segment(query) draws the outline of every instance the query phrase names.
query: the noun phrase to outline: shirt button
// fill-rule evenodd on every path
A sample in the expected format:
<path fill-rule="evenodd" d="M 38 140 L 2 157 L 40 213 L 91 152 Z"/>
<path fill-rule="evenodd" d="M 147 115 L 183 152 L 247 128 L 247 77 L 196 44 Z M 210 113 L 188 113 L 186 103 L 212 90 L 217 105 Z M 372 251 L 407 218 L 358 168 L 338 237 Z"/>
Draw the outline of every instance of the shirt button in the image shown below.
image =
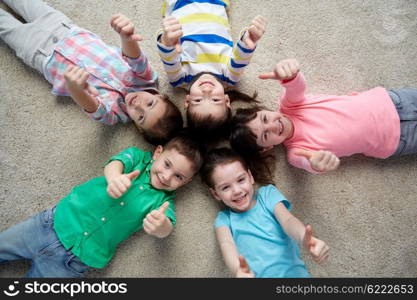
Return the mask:
<path fill-rule="evenodd" d="M 124 206 L 124 202 L 120 202 L 120 205 L 123 206 Z"/>
<path fill-rule="evenodd" d="M 86 237 L 89 233 L 88 232 L 84 232 L 84 234 Z"/>
<path fill-rule="evenodd" d="M 57 37 L 53 37 L 53 43 L 57 43 L 58 42 L 58 38 Z"/>
<path fill-rule="evenodd" d="M 138 187 L 141 189 L 139 190 L 143 190 L 143 186 Z"/>
<path fill-rule="evenodd" d="M 107 218 L 103 217 L 101 219 L 103 222 L 107 220 L 105 219 Z"/>

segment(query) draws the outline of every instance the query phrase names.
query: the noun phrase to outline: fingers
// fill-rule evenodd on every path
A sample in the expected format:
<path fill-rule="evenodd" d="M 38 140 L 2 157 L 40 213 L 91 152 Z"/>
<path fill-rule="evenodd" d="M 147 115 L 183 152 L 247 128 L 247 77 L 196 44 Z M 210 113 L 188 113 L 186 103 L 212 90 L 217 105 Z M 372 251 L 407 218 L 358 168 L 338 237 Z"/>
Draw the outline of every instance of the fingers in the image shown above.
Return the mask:
<path fill-rule="evenodd" d="M 248 273 L 250 272 L 250 269 L 248 264 L 245 259 L 241 254 L 239 257 L 239 260 L 240 268 L 243 272 Z"/>
<path fill-rule="evenodd" d="M 180 39 L 183 35 L 182 26 L 179 22 L 175 17 L 170 16 L 163 19 L 162 24 L 163 31 L 162 42 L 164 45 L 170 47 L 175 46 L 175 49 L 177 53 L 181 53 L 182 49 L 180 43 Z"/>
<path fill-rule="evenodd" d="M 313 152 L 301 149 L 298 149 L 294 151 L 295 156 L 296 155 L 305 157 L 310 160 L 313 156 Z"/>
<path fill-rule="evenodd" d="M 254 49 L 256 45 L 256 44 L 263 35 L 266 29 L 266 20 L 265 18 L 261 16 L 256 16 L 252 21 L 250 26 L 245 34 L 243 38 L 243 40 L 248 48 L 250 49 Z"/>
<path fill-rule="evenodd" d="M 165 214 L 165 213 L 169 206 L 169 202 L 167 201 L 163 203 L 158 210 L 161 214 Z"/>
<path fill-rule="evenodd" d="M 340 164 L 340 160 L 336 155 L 329 151 L 319 150 L 321 151 L 312 151 L 313 155 L 309 158 L 311 166 L 311 167 L 317 171 L 324 172 L 332 171 L 338 168 L 339 164 Z"/>
<path fill-rule="evenodd" d="M 140 171 L 138 170 L 136 170 L 128 174 L 126 174 L 126 176 L 130 181 L 134 181 L 132 180 L 135 179 L 140 173 Z"/>
<path fill-rule="evenodd" d="M 87 72 L 83 69 L 79 67 L 74 65 L 69 65 L 63 74 L 65 81 L 73 86 L 76 86 L 80 88 L 85 88 L 87 83 L 87 79 L 89 78 L 89 73 Z"/>
<path fill-rule="evenodd" d="M 264 73 L 259 75 L 258 78 L 261 79 L 277 79 L 277 78 L 274 72 L 267 72 L 269 73 Z"/>
<path fill-rule="evenodd" d="M 117 14 L 113 15 L 110 22 L 113 29 L 120 34 L 121 37 L 124 38 L 130 39 L 136 41 L 140 41 L 144 39 L 139 35 L 134 33 L 135 31 L 135 27 L 132 21 L 124 15 L 122 14 Z"/>
<path fill-rule="evenodd" d="M 151 234 L 155 234 L 155 233 L 164 223 L 167 218 L 166 216 L 157 210 L 154 210 L 147 214 L 147 215 L 143 221 L 143 227 L 146 233 Z M 166 201 L 163 205 L 166 203 L 170 204 Z"/>
<path fill-rule="evenodd" d="M 303 239 L 303 243 L 305 247 L 309 248 L 312 240 L 313 235 L 312 231 L 312 227 L 309 225 L 307 225 L 305 229 L 304 237 Z"/>
<path fill-rule="evenodd" d="M 330 248 L 329 247 L 326 243 L 318 239 L 313 237 L 313 244 L 310 246 L 309 251 L 315 262 L 320 264 L 324 262 L 328 259 L 329 255 Z"/>
<path fill-rule="evenodd" d="M 276 65 L 272 72 L 265 73 L 260 75 L 259 76 L 260 79 L 268 79 L 289 80 L 295 78 L 298 73 L 300 69 L 300 66 L 297 60 L 293 59 L 287 59 L 279 62 Z"/>
<path fill-rule="evenodd" d="M 134 171 L 128 174 L 122 174 L 110 180 L 108 184 L 107 191 L 110 196 L 116 199 L 120 197 L 131 187 L 131 183 L 133 179 L 139 175 L 139 171 Z"/>

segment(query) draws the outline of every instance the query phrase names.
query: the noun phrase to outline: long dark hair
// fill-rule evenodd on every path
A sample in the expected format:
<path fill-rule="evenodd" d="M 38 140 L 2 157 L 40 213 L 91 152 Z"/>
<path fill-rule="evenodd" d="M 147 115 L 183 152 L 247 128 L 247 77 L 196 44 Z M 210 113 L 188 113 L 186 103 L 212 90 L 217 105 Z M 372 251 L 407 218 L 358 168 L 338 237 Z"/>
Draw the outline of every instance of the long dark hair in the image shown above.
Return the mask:
<path fill-rule="evenodd" d="M 246 124 L 256 118 L 258 112 L 266 108 L 259 106 L 252 106 L 254 107 L 243 109 L 238 109 L 231 121 L 230 134 L 229 139 L 232 149 L 244 157 L 248 163 L 253 175 L 257 182 L 265 184 L 272 183 L 273 181 L 276 159 L 272 150 L 262 152 L 263 148 L 257 145 L 256 137 Z"/>

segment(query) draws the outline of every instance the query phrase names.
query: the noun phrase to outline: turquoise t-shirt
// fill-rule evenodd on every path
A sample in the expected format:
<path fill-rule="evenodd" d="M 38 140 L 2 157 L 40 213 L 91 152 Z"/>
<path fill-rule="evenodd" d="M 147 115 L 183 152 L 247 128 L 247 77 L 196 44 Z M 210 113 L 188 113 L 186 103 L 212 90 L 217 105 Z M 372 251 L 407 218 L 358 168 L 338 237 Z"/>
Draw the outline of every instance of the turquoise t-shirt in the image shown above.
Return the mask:
<path fill-rule="evenodd" d="M 275 207 L 280 201 L 284 204 L 288 210 L 291 210 L 291 203 L 272 185 L 268 185 L 260 188 L 255 195 L 256 203 L 254 207 L 245 212 L 238 213 L 228 209 L 220 211 L 215 221 L 215 227 L 227 226 L 230 230 L 239 252 L 245 258 L 256 277 L 277 278 L 281 278 L 310 277 L 305 264 L 300 257 L 300 250 L 298 244 L 286 234 L 275 217 L 274 212 Z"/>

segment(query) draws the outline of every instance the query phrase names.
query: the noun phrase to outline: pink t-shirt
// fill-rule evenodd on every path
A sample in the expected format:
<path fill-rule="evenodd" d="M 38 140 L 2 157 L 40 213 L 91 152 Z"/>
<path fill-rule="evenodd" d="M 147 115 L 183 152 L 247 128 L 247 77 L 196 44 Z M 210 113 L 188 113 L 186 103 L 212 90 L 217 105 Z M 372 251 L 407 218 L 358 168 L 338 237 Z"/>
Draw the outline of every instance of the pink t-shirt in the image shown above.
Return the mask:
<path fill-rule="evenodd" d="M 305 95 L 306 84 L 303 76 L 300 72 L 293 80 L 281 84 L 286 89 L 280 103 L 280 111 L 294 123 L 294 135 L 283 143 L 287 148 L 287 157 L 290 164 L 313 173 L 319 173 L 312 169 L 307 158 L 293 154 L 296 149 L 315 150 L 327 150 L 339 157 L 348 156 L 358 153 L 377 158 L 387 158 L 395 152 L 398 146 L 400 133 L 400 120 L 393 102 L 385 89 L 380 86 L 364 92 L 341 96 L 333 95 Z"/>

